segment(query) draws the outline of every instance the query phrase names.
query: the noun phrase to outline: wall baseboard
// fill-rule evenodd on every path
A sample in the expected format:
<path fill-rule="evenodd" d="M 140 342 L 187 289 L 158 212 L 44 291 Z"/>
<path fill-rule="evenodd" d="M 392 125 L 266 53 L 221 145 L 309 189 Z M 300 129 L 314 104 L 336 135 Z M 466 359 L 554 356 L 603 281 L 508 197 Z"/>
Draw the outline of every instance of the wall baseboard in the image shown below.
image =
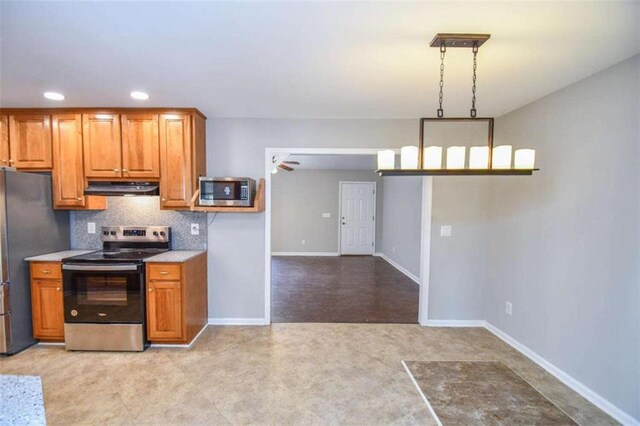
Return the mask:
<path fill-rule="evenodd" d="M 339 256 L 339 252 L 272 252 L 271 255 L 274 256 Z"/>
<path fill-rule="evenodd" d="M 426 326 L 431 327 L 479 327 L 481 328 L 486 326 L 486 321 L 480 320 L 427 320 Z"/>
<path fill-rule="evenodd" d="M 269 322 L 264 318 L 208 318 L 208 325 L 265 325 L 269 325 Z"/>
<path fill-rule="evenodd" d="M 604 398 L 600 395 L 545 359 L 529 348 L 507 334 L 490 323 L 485 321 L 485 328 L 506 343 L 524 355 L 544 369 L 563 383 L 609 415 L 624 425 L 640 425 L 640 420 L 636 419 Z"/>
<path fill-rule="evenodd" d="M 150 347 L 159 348 L 165 347 L 172 348 L 190 348 L 199 338 L 203 332 L 207 329 L 208 325 L 209 324 L 205 324 L 189 344 L 173 344 L 155 343 L 151 344 Z"/>
<path fill-rule="evenodd" d="M 380 257 L 390 264 L 399 271 L 405 275 L 419 285 L 420 285 L 420 278 L 416 276 L 405 268 L 394 261 L 386 255 L 385 254 L 380 252 L 375 252 L 374 256 Z"/>

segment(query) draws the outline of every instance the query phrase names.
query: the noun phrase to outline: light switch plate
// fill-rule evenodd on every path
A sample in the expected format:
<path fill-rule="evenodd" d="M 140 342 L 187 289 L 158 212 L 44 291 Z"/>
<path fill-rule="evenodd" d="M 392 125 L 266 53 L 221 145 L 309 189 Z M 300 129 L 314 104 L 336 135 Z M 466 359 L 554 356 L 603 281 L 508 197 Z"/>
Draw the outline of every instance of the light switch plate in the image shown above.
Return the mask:
<path fill-rule="evenodd" d="M 511 315 L 512 315 L 512 303 L 506 300 L 505 309 L 506 314 Z"/>
<path fill-rule="evenodd" d="M 331 216 L 331 214 L 329 213 L 322 213 L 322 217 L 325 218 L 330 218 Z"/>
<path fill-rule="evenodd" d="M 87 232 L 90 234 L 95 234 L 96 232 L 96 226 L 95 222 L 88 222 L 87 225 Z"/>
<path fill-rule="evenodd" d="M 452 235 L 452 226 L 450 225 L 442 225 L 440 229 L 440 236 L 443 237 L 451 237 Z"/>
<path fill-rule="evenodd" d="M 190 231 L 191 229 L 191 235 L 199 235 L 199 224 L 195 223 L 192 223 L 191 226 Z"/>

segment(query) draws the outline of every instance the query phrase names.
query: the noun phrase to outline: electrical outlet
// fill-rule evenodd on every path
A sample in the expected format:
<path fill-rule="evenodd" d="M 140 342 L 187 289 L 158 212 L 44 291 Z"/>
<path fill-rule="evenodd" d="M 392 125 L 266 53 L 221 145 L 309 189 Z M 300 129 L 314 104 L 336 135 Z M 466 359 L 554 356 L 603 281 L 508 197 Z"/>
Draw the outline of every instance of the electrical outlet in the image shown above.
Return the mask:
<path fill-rule="evenodd" d="M 452 226 L 450 225 L 442 225 L 440 229 L 440 236 L 443 237 L 451 237 L 452 235 Z"/>
<path fill-rule="evenodd" d="M 95 222 L 88 222 L 87 225 L 87 232 L 90 234 L 95 234 L 96 232 L 96 226 Z"/>
<path fill-rule="evenodd" d="M 331 214 L 329 213 L 322 213 L 322 217 L 325 218 L 330 218 L 331 216 Z"/>
<path fill-rule="evenodd" d="M 304 240 L 301 240 L 301 245 L 305 245 L 306 244 L 306 240 L 302 239 Z"/>
<path fill-rule="evenodd" d="M 199 224 L 195 223 L 192 223 L 190 228 L 191 232 L 191 235 L 199 235 Z"/>
<path fill-rule="evenodd" d="M 506 301 L 505 307 L 505 311 L 507 315 L 512 315 L 512 303 L 508 301 Z"/>

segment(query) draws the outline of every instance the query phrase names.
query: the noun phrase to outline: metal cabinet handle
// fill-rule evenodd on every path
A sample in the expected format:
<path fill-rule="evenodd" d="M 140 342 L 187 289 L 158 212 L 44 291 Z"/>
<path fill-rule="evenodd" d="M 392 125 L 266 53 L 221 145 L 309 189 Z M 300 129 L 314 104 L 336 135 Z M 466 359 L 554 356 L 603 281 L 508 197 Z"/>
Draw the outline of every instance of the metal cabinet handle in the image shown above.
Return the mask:
<path fill-rule="evenodd" d="M 112 170 L 116 173 L 119 173 L 120 170 L 116 168 L 117 169 Z"/>
<path fill-rule="evenodd" d="M 82 197 L 77 197 L 78 202 L 79 201 L 82 201 Z"/>
<path fill-rule="evenodd" d="M 8 163 L 8 160 L 6 159 L 2 159 L 1 162 L 4 163 Z"/>
<path fill-rule="evenodd" d="M 60 292 L 58 291 L 61 291 L 61 289 L 62 288 L 58 287 L 57 286 L 56 291 Z"/>
<path fill-rule="evenodd" d="M 148 292 L 152 292 L 153 290 L 154 289 L 150 287 L 148 290 Z"/>
<path fill-rule="evenodd" d="M 159 274 L 162 275 L 167 275 L 170 274 L 166 271 L 160 271 Z"/>
<path fill-rule="evenodd" d="M 42 273 L 45 274 L 49 274 L 52 272 L 49 270 L 42 270 Z"/>
<path fill-rule="evenodd" d="M 164 202 L 166 201 L 166 198 L 164 198 L 160 199 Z"/>
<path fill-rule="evenodd" d="M 9 158 L 9 163 L 14 163 L 14 160 L 10 159 Z"/>
<path fill-rule="evenodd" d="M 128 169 L 124 168 L 122 170 L 123 173 L 128 173 Z"/>

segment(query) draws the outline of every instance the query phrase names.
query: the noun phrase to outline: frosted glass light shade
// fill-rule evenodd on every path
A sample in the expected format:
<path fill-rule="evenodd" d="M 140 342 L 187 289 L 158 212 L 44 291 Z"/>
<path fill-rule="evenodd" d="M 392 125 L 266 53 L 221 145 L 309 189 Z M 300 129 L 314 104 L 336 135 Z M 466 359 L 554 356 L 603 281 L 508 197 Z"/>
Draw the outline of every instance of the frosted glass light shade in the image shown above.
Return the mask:
<path fill-rule="evenodd" d="M 418 169 L 418 147 L 414 146 L 405 146 L 401 148 L 401 169 Z"/>
<path fill-rule="evenodd" d="M 534 169 L 535 161 L 535 150 L 531 149 L 520 149 L 515 151 L 515 156 L 514 163 L 516 169 Z"/>
<path fill-rule="evenodd" d="M 501 146 L 497 146 L 493 148 L 492 167 L 494 169 L 510 169 L 512 160 L 512 145 L 503 145 Z"/>
<path fill-rule="evenodd" d="M 429 146 L 424 149 L 423 158 L 423 169 L 442 169 L 442 146 Z"/>
<path fill-rule="evenodd" d="M 465 163 L 466 147 L 462 146 L 453 146 L 448 148 L 447 149 L 447 169 L 464 169 Z"/>
<path fill-rule="evenodd" d="M 470 147 L 469 166 L 470 169 L 487 169 L 489 161 L 489 146 L 482 146 L 480 147 Z"/>
<path fill-rule="evenodd" d="M 377 159 L 378 169 L 395 169 L 395 152 L 392 150 L 382 150 L 384 151 L 379 151 L 377 155 Z"/>

